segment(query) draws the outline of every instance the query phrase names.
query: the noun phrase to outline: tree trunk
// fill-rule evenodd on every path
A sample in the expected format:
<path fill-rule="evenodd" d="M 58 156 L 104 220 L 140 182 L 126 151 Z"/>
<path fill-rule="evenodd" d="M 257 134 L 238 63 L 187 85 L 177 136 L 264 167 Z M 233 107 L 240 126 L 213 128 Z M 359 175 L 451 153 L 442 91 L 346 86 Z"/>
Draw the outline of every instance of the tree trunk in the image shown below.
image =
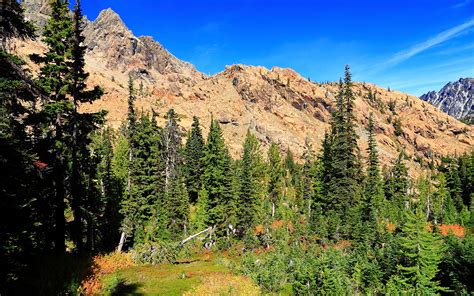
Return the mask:
<path fill-rule="evenodd" d="M 185 243 L 194 238 L 204 233 L 212 230 L 214 228 L 212 227 L 208 227 L 208 228 L 197 233 L 190 236 L 182 241 L 181 240 L 180 246 L 182 247 Z"/>
<path fill-rule="evenodd" d="M 118 247 L 117 248 L 117 252 L 121 252 L 124 244 L 125 242 L 126 237 L 125 232 L 122 231 Z"/>
<path fill-rule="evenodd" d="M 66 170 L 65 172 L 64 158 L 60 149 L 56 149 L 56 162 L 54 168 L 54 176 L 55 200 L 55 205 L 54 218 L 55 222 L 54 239 L 54 248 L 56 253 L 60 254 L 64 253 L 65 249 L 65 235 L 66 229 L 64 212 L 65 210 L 65 204 L 64 200 L 66 195 L 65 180 L 64 181 Z M 58 114 L 56 121 L 56 140 L 62 141 L 62 132 L 60 119 Z"/>
<path fill-rule="evenodd" d="M 65 218 L 64 214 L 65 208 L 64 198 L 65 194 L 63 178 L 61 172 L 56 172 L 55 175 L 54 185 L 55 187 L 55 205 L 54 218 L 55 222 L 54 239 L 54 248 L 56 253 L 60 254 L 64 253 L 65 249 Z"/>
<path fill-rule="evenodd" d="M 275 204 L 276 203 L 272 202 L 272 219 L 274 217 L 275 213 Z"/>

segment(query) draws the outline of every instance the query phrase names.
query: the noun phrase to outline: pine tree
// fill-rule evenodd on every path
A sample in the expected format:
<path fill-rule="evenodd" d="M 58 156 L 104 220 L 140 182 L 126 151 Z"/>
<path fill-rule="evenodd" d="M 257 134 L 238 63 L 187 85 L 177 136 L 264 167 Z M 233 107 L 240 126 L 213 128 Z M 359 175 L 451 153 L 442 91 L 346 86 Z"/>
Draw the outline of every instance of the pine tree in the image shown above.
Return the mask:
<path fill-rule="evenodd" d="M 369 133 L 368 138 L 368 155 L 367 174 L 364 193 L 365 197 L 363 201 L 362 221 L 368 224 L 367 232 L 374 231 L 382 215 L 382 210 L 384 198 L 383 185 L 380 173 L 378 153 L 377 148 L 377 144 L 374 132 L 374 125 L 372 113 L 369 115 L 368 130 Z"/>
<path fill-rule="evenodd" d="M 434 221 L 434 224 L 442 223 L 446 223 L 444 220 L 448 198 L 450 197 L 447 187 L 445 175 L 441 173 L 436 176 L 437 186 L 436 190 L 433 194 L 432 210 L 432 214 L 430 218 Z"/>
<path fill-rule="evenodd" d="M 122 213 L 124 216 L 124 223 L 131 229 L 127 233 L 133 234 L 135 243 L 141 243 L 146 235 L 145 227 L 158 209 L 159 218 L 163 218 L 157 226 L 159 231 L 165 232 L 168 225 L 162 214 L 166 212 L 167 204 L 163 197 L 164 178 L 161 173 L 164 169 L 164 161 L 161 156 L 161 132 L 155 122 L 143 114 L 135 124 L 136 129 L 131 140 L 133 144 L 133 158 L 130 164 L 130 190 L 128 195 L 122 204 Z"/>
<path fill-rule="evenodd" d="M 17 1 L 3 1 L 0 19 L 0 168 L 0 294 L 19 294 L 14 289 L 15 285 L 22 286 L 24 282 L 23 272 L 36 254 L 49 250 L 50 242 L 44 242 L 45 234 L 51 231 L 51 221 L 45 217 L 50 211 L 45 181 L 40 177 L 48 175 L 47 169 L 34 153 L 31 134 L 27 131 L 35 127 L 30 124 L 34 104 L 40 93 L 28 74 L 28 70 L 25 67 L 26 63 L 19 57 L 9 53 L 9 42 L 14 38 L 35 38 L 32 24 L 24 20 L 22 8 Z"/>
<path fill-rule="evenodd" d="M 305 214 L 309 217 L 311 210 L 312 206 L 312 202 L 317 199 L 316 196 L 317 192 L 316 191 L 317 174 L 314 151 L 311 144 L 307 138 L 305 141 L 305 147 L 303 155 L 303 159 L 304 161 L 301 174 L 301 178 L 299 188 L 299 192 L 297 196 L 297 205 L 298 209 L 301 214 Z"/>
<path fill-rule="evenodd" d="M 244 142 L 241 163 L 242 169 L 240 177 L 240 183 L 239 198 L 236 204 L 238 222 L 237 226 L 241 233 L 249 229 L 253 229 L 260 217 L 262 206 L 263 179 L 264 175 L 262 158 L 260 149 L 260 145 L 256 137 L 248 131 Z"/>
<path fill-rule="evenodd" d="M 463 202 L 465 206 L 471 206 L 472 195 L 474 192 L 474 152 L 468 153 L 459 157 L 458 162 L 458 170 L 461 183 L 462 197 Z"/>
<path fill-rule="evenodd" d="M 346 227 L 351 223 L 345 223 L 345 225 L 339 225 L 337 221 L 342 217 L 348 216 L 350 209 L 357 204 L 360 191 L 359 179 L 361 179 L 360 172 L 360 163 L 358 157 L 357 135 L 355 131 L 355 119 L 353 113 L 355 96 L 352 91 L 352 84 L 350 70 L 346 65 L 344 82 L 339 81 L 339 90 L 336 100 L 336 105 L 331 118 L 331 129 L 330 136 L 326 136 L 323 145 L 323 166 L 325 171 L 328 175 L 325 178 L 325 189 L 327 192 L 329 200 L 328 209 L 334 211 L 338 217 L 335 217 L 334 234 L 338 238 L 341 230 L 343 234 L 348 234 L 349 229 Z M 347 226 L 342 229 L 341 226 Z"/>
<path fill-rule="evenodd" d="M 292 185 L 295 186 L 298 182 L 299 179 L 298 168 L 297 164 L 295 162 L 293 152 L 288 148 L 284 161 L 284 166 L 287 172 L 289 173 Z"/>
<path fill-rule="evenodd" d="M 82 174 L 87 163 L 89 153 L 88 148 L 91 133 L 104 121 L 105 112 L 89 113 L 78 113 L 79 104 L 87 103 L 91 103 L 97 100 L 102 96 L 103 92 L 101 88 L 96 86 L 91 90 L 87 90 L 85 82 L 89 75 L 85 70 L 85 61 L 84 59 L 86 48 L 83 44 L 85 39 L 82 34 L 84 24 L 80 0 L 76 0 L 76 5 L 74 11 L 74 23 L 73 36 L 71 42 L 71 60 L 69 63 L 70 71 L 69 75 L 71 82 L 69 90 L 73 101 L 73 109 L 71 113 L 71 159 L 71 206 L 74 214 L 74 218 L 72 232 L 78 251 L 81 252 L 83 247 L 82 243 L 83 237 L 82 224 L 84 203 L 80 197 L 85 195 L 85 186 Z"/>
<path fill-rule="evenodd" d="M 177 115 L 172 108 L 167 112 L 167 122 L 163 132 L 163 156 L 165 163 L 165 190 L 164 205 L 162 214 L 166 217 L 166 225 L 167 230 L 171 235 L 171 239 L 178 239 L 188 228 L 189 204 L 189 198 L 186 189 L 182 172 L 183 167 L 181 153 L 182 147 Z"/>
<path fill-rule="evenodd" d="M 199 192 L 202 187 L 202 182 L 201 178 L 203 171 L 204 167 L 203 160 L 205 145 L 200 126 L 198 117 L 193 117 L 193 122 L 191 130 L 188 136 L 184 152 L 185 162 L 184 171 L 186 178 L 186 185 L 188 192 L 190 201 L 194 203 L 197 201 Z"/>
<path fill-rule="evenodd" d="M 268 193 L 272 206 L 271 217 L 273 218 L 275 217 L 276 207 L 279 203 L 281 199 L 283 194 L 284 178 L 284 173 L 282 165 L 281 157 L 279 149 L 276 143 L 272 142 L 268 151 L 268 173 L 269 177 L 268 186 Z"/>
<path fill-rule="evenodd" d="M 398 271 L 398 275 L 395 279 L 401 287 L 403 292 L 407 292 L 411 294 L 418 295 L 435 294 L 444 290 L 435 279 L 439 271 L 439 265 L 443 256 L 444 249 L 443 242 L 439 235 L 429 230 L 429 227 L 423 215 L 422 211 L 417 211 L 414 213 L 407 211 L 405 216 L 406 220 L 399 238 L 400 248 L 400 261 L 397 267 Z"/>
<path fill-rule="evenodd" d="M 461 180 L 459 175 L 458 166 L 457 162 L 453 159 L 452 158 L 448 165 L 447 180 L 447 184 L 450 190 L 450 194 L 452 199 L 455 204 L 457 211 L 461 211 L 463 204 L 462 195 Z"/>
<path fill-rule="evenodd" d="M 100 249 L 108 251 L 112 251 L 116 245 L 116 241 L 119 236 L 120 223 L 122 219 L 121 215 L 119 214 L 120 204 L 124 190 L 124 177 L 121 178 L 114 169 L 114 151 L 113 147 L 116 140 L 116 134 L 112 128 L 108 127 L 94 133 L 90 150 L 92 155 L 96 162 L 97 180 L 94 184 L 98 187 L 100 194 L 95 198 L 100 199 L 101 206 L 99 216 L 103 217 L 99 221 L 98 230 L 98 236 L 101 238 L 100 243 Z"/>
<path fill-rule="evenodd" d="M 181 141 L 181 136 L 178 125 L 178 117 L 174 110 L 170 109 L 167 113 L 167 122 L 165 127 L 163 131 L 163 142 L 165 165 L 165 191 L 167 190 L 169 185 L 177 176 L 178 168 L 181 164 L 182 158 L 181 160 L 180 152 L 182 144 Z"/>
<path fill-rule="evenodd" d="M 6 47 L 6 43 L 11 39 L 16 37 L 25 38 L 30 38 L 35 37 L 34 27 L 32 23 L 25 20 L 23 10 L 19 2 L 15 1 L 8 1 L 2 3 L 2 15 L 0 18 L 0 28 L 1 34 L 0 38 L 1 44 L 2 49 Z"/>
<path fill-rule="evenodd" d="M 165 206 L 166 212 L 162 212 L 167 216 L 167 230 L 170 234 L 170 238 L 174 240 L 180 239 L 182 235 L 188 233 L 189 225 L 188 221 L 189 219 L 189 199 L 184 182 L 184 180 L 179 171 L 176 176 L 171 180 L 167 192 L 166 190 L 165 199 L 166 204 Z"/>
<path fill-rule="evenodd" d="M 35 93 L 31 91 L 30 84 L 24 75 L 23 63 L 16 57 L 0 50 L 0 181 L 0 293 L 9 294 L 6 288 L 21 282 L 22 272 L 33 255 L 45 245 L 42 234 L 50 230 L 48 221 L 42 219 L 44 214 L 50 210 L 48 200 L 41 189 L 45 186 L 41 182 L 41 173 L 48 174 L 37 168 L 33 164 L 39 164 L 38 159 L 34 154 L 30 136 L 27 132 L 29 119 L 32 111 L 28 103 L 35 100 Z M 46 207 L 46 211 L 38 212 L 42 207 Z"/>
<path fill-rule="evenodd" d="M 52 177 L 54 189 L 54 217 L 55 222 L 54 243 L 56 252 L 61 253 L 65 251 L 65 241 L 66 227 L 64 213 L 66 207 L 65 200 L 67 196 L 67 191 L 66 177 L 68 173 L 67 165 L 70 158 L 70 147 L 68 131 L 71 123 L 71 114 L 74 107 L 67 95 L 71 85 L 70 73 L 71 49 L 69 37 L 73 35 L 73 24 L 68 15 L 69 10 L 67 1 L 57 0 L 50 2 L 51 8 L 51 17 L 44 29 L 43 40 L 47 46 L 47 52 L 43 55 L 31 55 L 32 60 L 41 65 L 40 71 L 37 81 L 38 85 L 47 96 L 42 102 L 43 108 L 37 116 L 40 120 L 42 134 L 38 147 L 44 147 L 39 156 L 52 165 L 53 169 Z M 54 151 L 49 151 L 50 147 L 54 147 Z"/>
<path fill-rule="evenodd" d="M 217 121 L 212 118 L 203 159 L 204 165 L 203 180 L 202 178 L 203 186 L 207 193 L 208 217 L 207 225 L 217 227 L 216 232 L 217 236 L 223 236 L 229 223 L 235 223 L 234 198 L 232 188 L 231 159 L 223 138 L 222 131 Z"/>
<path fill-rule="evenodd" d="M 408 207 L 408 192 L 409 186 L 408 171 L 404 163 L 405 154 L 404 151 L 401 151 L 398 156 L 395 160 L 392 167 L 387 173 L 385 177 L 384 183 L 384 187 L 385 195 L 392 205 L 393 207 L 391 214 L 395 215 L 397 220 L 401 219 L 400 212 Z"/>

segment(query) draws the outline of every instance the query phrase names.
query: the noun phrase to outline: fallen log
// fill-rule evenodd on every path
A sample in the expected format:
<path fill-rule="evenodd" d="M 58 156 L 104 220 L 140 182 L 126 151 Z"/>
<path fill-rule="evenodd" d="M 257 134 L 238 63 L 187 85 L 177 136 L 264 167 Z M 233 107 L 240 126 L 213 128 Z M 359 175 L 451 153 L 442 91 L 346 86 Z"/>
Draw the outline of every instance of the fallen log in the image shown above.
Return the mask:
<path fill-rule="evenodd" d="M 212 225 L 211 227 L 208 227 L 208 228 L 197 233 L 192 235 L 181 241 L 180 246 L 181 247 L 183 247 L 185 243 L 202 234 L 212 230 L 213 229 Z"/>

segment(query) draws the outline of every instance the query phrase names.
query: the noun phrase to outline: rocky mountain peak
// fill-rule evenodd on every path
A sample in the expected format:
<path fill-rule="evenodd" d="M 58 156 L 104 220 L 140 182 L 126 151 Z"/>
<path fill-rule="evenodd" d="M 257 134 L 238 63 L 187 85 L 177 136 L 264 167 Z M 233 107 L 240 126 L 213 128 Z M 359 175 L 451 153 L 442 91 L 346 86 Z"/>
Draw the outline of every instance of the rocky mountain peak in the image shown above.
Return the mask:
<path fill-rule="evenodd" d="M 115 11 L 110 8 L 101 11 L 98 16 L 94 22 L 94 24 L 98 27 L 103 27 L 109 26 L 108 28 L 109 30 L 120 31 L 129 31 L 129 30 L 126 26 L 121 18 Z"/>
<path fill-rule="evenodd" d="M 136 37 L 112 9 L 105 9 L 93 22 L 88 22 L 84 31 L 88 48 L 86 62 L 91 84 L 100 84 L 106 91 L 103 99 L 91 105 L 80 106 L 85 111 L 108 110 L 108 124 L 118 128 L 125 118 L 128 110 L 127 99 L 128 95 L 126 86 L 129 72 L 135 79 L 139 91 L 136 108 L 145 112 L 152 110 L 162 115 L 172 108 L 179 114 L 182 126 L 189 130 L 193 116 L 198 116 L 204 128 L 209 127 L 212 116 L 222 124 L 223 133 L 232 156 L 241 154 L 242 142 L 248 130 L 252 131 L 265 147 L 274 141 L 283 150 L 290 148 L 298 158 L 303 154 L 305 140 L 309 139 L 316 150 L 322 141 L 325 132 L 328 128 L 337 90 L 337 83 L 320 83 L 312 82 L 291 69 L 276 67 L 269 69 L 261 66 L 239 65 L 227 66 L 224 71 L 209 77 L 196 70 L 193 65 L 178 59 L 150 36 Z M 474 127 L 469 127 L 414 97 L 393 90 L 389 91 L 368 83 L 354 83 L 356 128 L 363 146 L 367 141 L 367 130 L 368 114 L 372 113 L 374 117 L 381 161 L 386 164 L 392 161 L 402 146 L 412 159 L 429 159 L 472 149 Z M 46 0 L 26 0 L 27 9 L 32 17 L 47 16 L 47 12 L 40 14 L 48 6 L 43 6 Z M 23 57 L 39 52 L 45 46 L 38 41 L 20 41 L 26 44 L 17 47 Z M 402 124 L 403 134 L 398 136 L 394 133 L 393 118 L 399 119 Z M 446 87 L 451 92 L 467 92 L 453 83 Z M 472 79 L 460 79 L 462 85 L 472 85 Z M 164 116 L 158 116 L 158 120 L 164 123 Z M 392 111 L 388 105 L 397 105 Z M 411 161 L 411 167 L 419 165 Z"/>
<path fill-rule="evenodd" d="M 109 8 L 100 12 L 97 18 L 86 26 L 84 33 L 89 50 L 89 55 L 110 70 L 118 70 L 122 73 L 131 73 L 135 78 L 147 81 L 152 84 L 161 79 L 156 75 L 168 75 L 172 74 L 184 76 L 188 82 L 205 77 L 190 64 L 178 59 L 170 53 L 160 44 L 148 36 L 144 37 L 137 37 L 127 27 L 116 12 Z"/>
<path fill-rule="evenodd" d="M 443 87 L 439 92 L 435 91 L 431 91 L 421 96 L 421 99 L 437 107 L 452 116 L 459 119 L 470 118 L 474 117 L 474 78 L 461 78 L 455 82 L 450 82 Z"/>

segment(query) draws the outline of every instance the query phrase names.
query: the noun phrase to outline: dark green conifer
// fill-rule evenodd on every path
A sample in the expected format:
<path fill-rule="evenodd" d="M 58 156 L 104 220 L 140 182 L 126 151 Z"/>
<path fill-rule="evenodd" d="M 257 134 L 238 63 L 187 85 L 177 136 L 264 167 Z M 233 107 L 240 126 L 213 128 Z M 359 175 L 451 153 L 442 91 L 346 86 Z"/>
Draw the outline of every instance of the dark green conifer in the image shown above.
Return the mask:
<path fill-rule="evenodd" d="M 435 232 L 430 230 L 422 211 L 417 211 L 414 213 L 408 210 L 405 214 L 406 220 L 399 237 L 400 253 L 399 265 L 397 266 L 398 274 L 393 279 L 397 284 L 402 293 L 407 293 L 415 295 L 435 294 L 444 290 L 436 279 L 443 254 L 445 248 L 442 239 Z"/>
<path fill-rule="evenodd" d="M 368 153 L 367 176 L 365 187 L 365 197 L 364 204 L 365 210 L 363 219 L 370 221 L 371 227 L 376 227 L 379 218 L 381 218 L 381 212 L 384 198 L 383 185 L 380 173 L 379 161 L 377 148 L 377 144 L 375 136 L 373 117 L 371 113 L 369 116 L 368 130 L 369 134 L 368 139 Z"/>
<path fill-rule="evenodd" d="M 237 226 L 241 233 L 254 227 L 259 222 L 262 206 L 263 180 L 264 175 L 262 158 L 260 148 L 260 144 L 255 136 L 248 131 L 244 142 L 241 163 L 242 168 L 240 178 L 240 187 L 238 200 L 236 204 L 238 222 Z"/>
<path fill-rule="evenodd" d="M 235 226 L 234 195 L 232 191 L 232 184 L 231 159 L 223 138 L 222 131 L 217 121 L 212 118 L 203 159 L 204 165 L 203 180 L 202 178 L 203 186 L 207 193 L 208 218 L 207 225 L 216 227 L 217 236 L 223 236 L 230 222 Z"/>
<path fill-rule="evenodd" d="M 272 208 L 271 215 L 272 219 L 275 216 L 276 208 L 279 203 L 281 199 L 283 194 L 284 178 L 284 173 L 281 158 L 279 147 L 276 143 L 272 142 L 268 151 L 268 173 L 269 177 L 268 184 L 268 193 Z"/>
<path fill-rule="evenodd" d="M 193 117 L 193 122 L 191 130 L 188 137 L 184 151 L 185 163 L 184 170 L 186 181 L 186 185 L 188 192 L 190 201 L 194 203 L 197 201 L 199 192 L 202 188 L 202 175 L 204 167 L 203 160 L 205 144 L 202 134 L 201 128 L 197 117 Z"/>
<path fill-rule="evenodd" d="M 85 39 L 82 34 L 84 25 L 80 0 L 76 0 L 76 5 L 74 9 L 74 14 L 73 35 L 71 39 L 71 60 L 69 64 L 70 69 L 69 78 L 71 82 L 69 90 L 73 103 L 73 108 L 71 114 L 71 124 L 70 128 L 71 140 L 71 206 L 73 211 L 74 217 L 72 233 L 77 248 L 79 252 L 83 252 L 83 221 L 84 215 L 83 210 L 86 206 L 81 199 L 85 194 L 85 184 L 87 176 L 84 173 L 88 164 L 87 161 L 92 161 L 89 156 L 90 154 L 88 147 L 91 133 L 105 120 L 105 112 L 89 113 L 78 113 L 79 104 L 91 103 L 101 98 L 103 91 L 98 85 L 92 89 L 88 90 L 85 82 L 89 75 L 85 70 L 85 58 L 86 46 L 83 45 Z"/>
<path fill-rule="evenodd" d="M 54 190 L 54 217 L 55 222 L 54 239 L 55 250 L 59 253 L 65 252 L 65 241 L 66 227 L 64 213 L 66 206 L 67 191 L 66 176 L 68 176 L 68 169 L 67 165 L 70 158 L 69 134 L 71 123 L 71 115 L 74 109 L 74 105 L 68 97 L 71 86 L 71 71 L 70 66 L 72 50 L 70 39 L 73 34 L 73 24 L 69 15 L 68 1 L 58 0 L 50 1 L 51 9 L 51 17 L 48 21 L 43 33 L 43 41 L 47 47 L 45 55 L 31 55 L 32 60 L 41 65 L 37 81 L 38 85 L 47 96 L 42 101 L 42 108 L 37 117 L 40 121 L 41 135 L 38 145 L 46 148 L 39 154 L 53 167 L 52 179 Z M 54 147 L 53 151 L 48 149 Z"/>

